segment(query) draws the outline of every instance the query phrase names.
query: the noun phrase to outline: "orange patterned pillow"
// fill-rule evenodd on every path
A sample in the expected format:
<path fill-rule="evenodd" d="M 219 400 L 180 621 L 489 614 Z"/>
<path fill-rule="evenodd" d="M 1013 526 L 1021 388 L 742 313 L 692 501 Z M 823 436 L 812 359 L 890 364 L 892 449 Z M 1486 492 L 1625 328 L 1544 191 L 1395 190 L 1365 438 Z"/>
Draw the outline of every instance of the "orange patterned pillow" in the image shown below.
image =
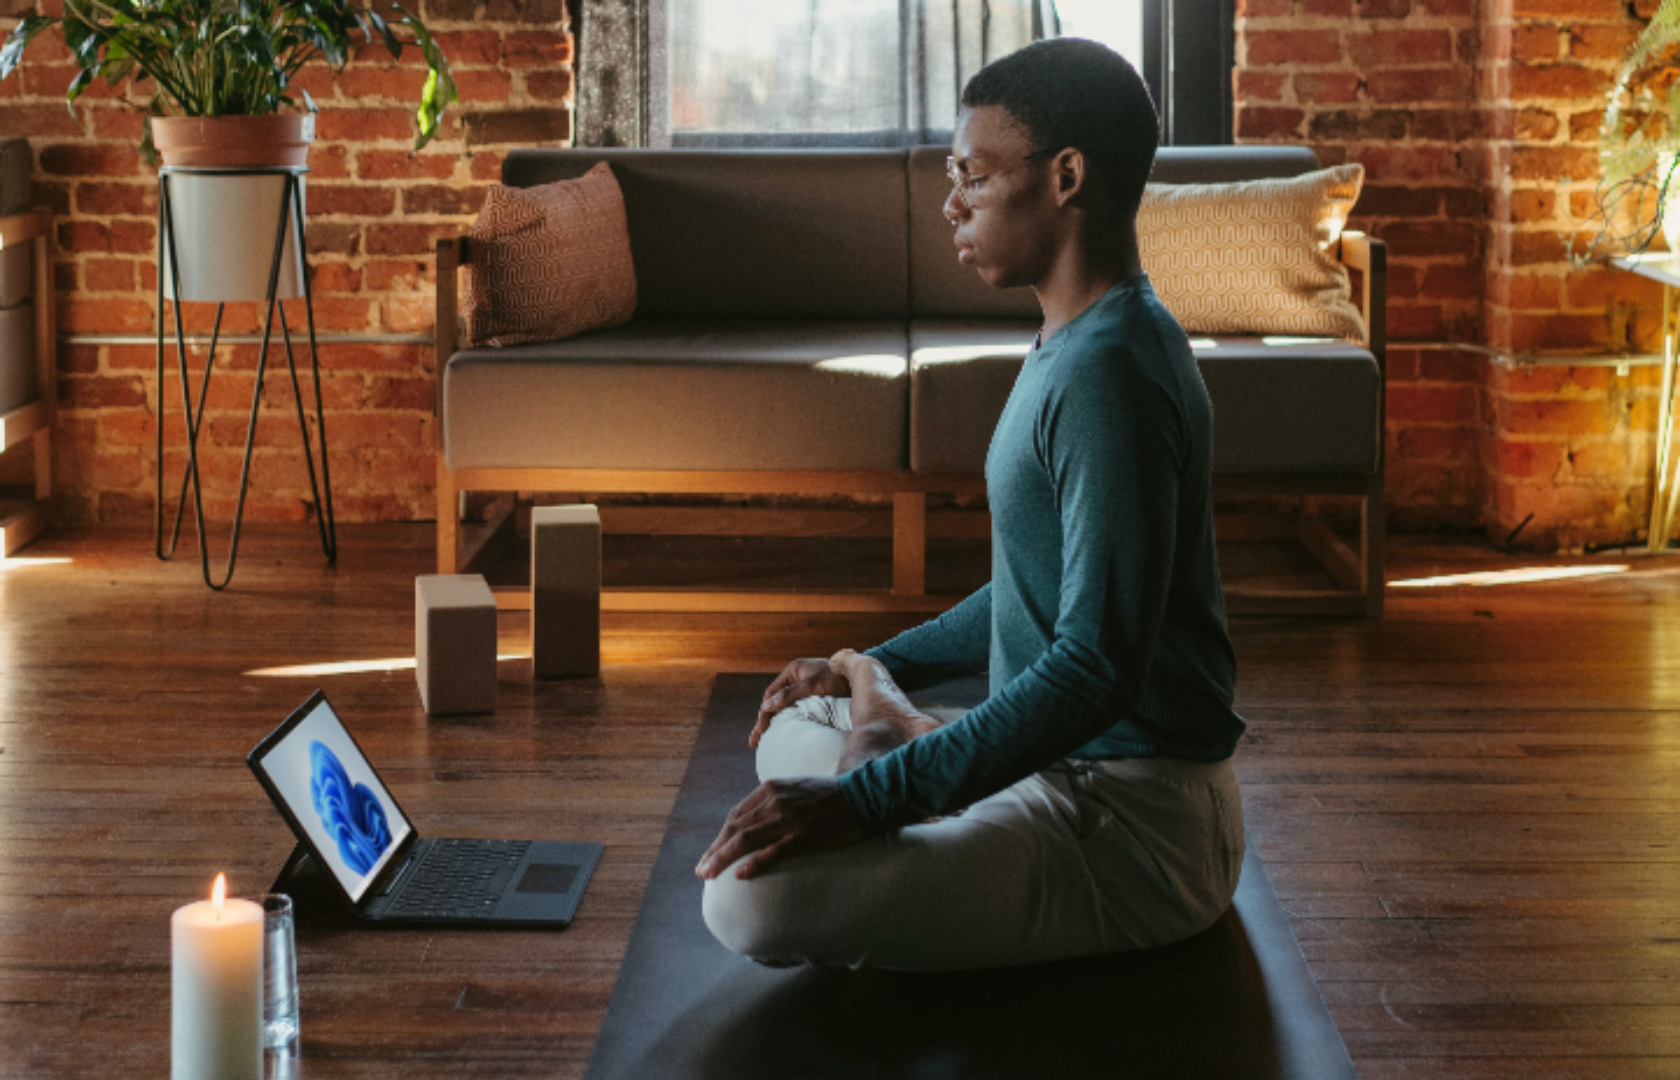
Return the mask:
<path fill-rule="evenodd" d="M 622 192 L 609 166 L 603 161 L 578 178 L 525 189 L 494 186 L 468 234 L 468 265 L 463 293 L 463 308 L 469 345 L 497 347 L 562 339 L 589 330 L 626 323 L 633 316 L 636 300 L 636 283 Z"/>

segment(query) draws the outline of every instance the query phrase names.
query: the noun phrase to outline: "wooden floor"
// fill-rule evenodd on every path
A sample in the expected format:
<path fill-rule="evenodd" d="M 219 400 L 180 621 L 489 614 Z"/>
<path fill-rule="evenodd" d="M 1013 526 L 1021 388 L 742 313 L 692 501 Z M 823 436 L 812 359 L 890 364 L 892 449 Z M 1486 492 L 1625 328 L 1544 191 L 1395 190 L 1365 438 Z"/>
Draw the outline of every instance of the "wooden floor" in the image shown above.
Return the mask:
<path fill-rule="evenodd" d="M 506 661 L 496 717 L 427 721 L 408 670 L 261 676 L 258 668 L 407 658 L 412 652 L 412 577 L 431 565 L 430 525 L 343 529 L 340 566 L 327 569 L 304 527 L 251 527 L 232 590 L 213 595 L 198 581 L 196 562 L 156 563 L 145 535 L 49 537 L 21 554 L 70 561 L 0 568 L 0 1077 L 162 1077 L 169 1061 L 169 914 L 227 871 L 236 892 L 261 891 L 286 856 L 291 839 L 242 762 L 246 750 L 318 685 L 325 687 L 411 816 L 431 835 L 515 834 L 605 841 L 607 854 L 573 927 L 564 933 L 303 932 L 300 939 L 304 1055 L 292 1074 L 310 1077 L 579 1077 L 584 1070 L 715 671 L 773 670 L 789 657 L 875 643 L 904 623 L 900 617 L 609 616 L 601 680 L 533 685 L 523 661 Z M 1538 564 L 1630 564 L 1630 571 L 1598 578 L 1496 586 L 1391 589 L 1382 622 L 1236 619 L 1240 709 L 1251 725 L 1236 758 L 1250 827 L 1341 1032 L 1365 1079 L 1680 1077 L 1680 559 L 1603 555 L 1590 559 L 1502 558 L 1478 546 L 1394 542 L 1390 579 Z M 504 650 L 522 645 L 521 616 L 503 615 Z"/>

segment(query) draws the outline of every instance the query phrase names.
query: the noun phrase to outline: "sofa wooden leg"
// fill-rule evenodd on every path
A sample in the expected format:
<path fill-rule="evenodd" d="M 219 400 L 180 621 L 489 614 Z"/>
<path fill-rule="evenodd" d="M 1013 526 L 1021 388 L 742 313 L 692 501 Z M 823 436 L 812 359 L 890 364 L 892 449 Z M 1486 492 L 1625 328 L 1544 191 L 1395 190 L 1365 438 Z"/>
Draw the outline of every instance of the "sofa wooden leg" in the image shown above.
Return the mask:
<path fill-rule="evenodd" d="M 893 594 L 899 596 L 920 596 L 926 593 L 926 515 L 927 495 L 922 492 L 899 492 L 894 494 L 893 521 Z"/>
<path fill-rule="evenodd" d="M 1361 505 L 1361 553 L 1364 575 L 1364 612 L 1368 617 L 1377 618 L 1383 614 L 1385 584 L 1384 571 L 1386 528 L 1383 475 L 1380 468 L 1373 476 Z"/>
<path fill-rule="evenodd" d="M 452 471 L 446 465 L 441 449 L 438 454 L 436 496 L 437 552 L 437 572 L 441 574 L 453 574 L 458 572 L 460 539 L 459 498 Z"/>

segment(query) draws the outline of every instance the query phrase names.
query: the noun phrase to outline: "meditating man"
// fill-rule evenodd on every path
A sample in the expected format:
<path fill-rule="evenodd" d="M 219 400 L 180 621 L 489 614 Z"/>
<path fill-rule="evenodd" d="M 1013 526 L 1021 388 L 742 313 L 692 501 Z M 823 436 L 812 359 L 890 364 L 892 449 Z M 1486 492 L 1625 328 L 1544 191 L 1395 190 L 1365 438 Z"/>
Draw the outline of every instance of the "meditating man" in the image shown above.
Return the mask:
<path fill-rule="evenodd" d="M 736 808 L 699 864 L 707 925 L 727 947 L 767 963 L 943 970 L 1013 965 L 1166 944 L 1201 932 L 1229 907 L 1241 867 L 1243 840 L 1239 795 L 1229 760 L 1245 724 L 1232 709 L 1235 671 L 1217 565 L 1210 491 L 1211 406 L 1184 332 L 1156 298 L 1141 268 L 1134 221 L 1158 143 L 1156 115 L 1144 84 L 1125 59 L 1089 40 L 1041 41 L 983 68 L 963 90 L 944 213 L 955 227 L 956 256 L 995 288 L 1033 287 L 1044 321 L 994 433 L 986 465 L 993 534 L 992 581 L 946 614 L 867 652 L 793 662 L 769 687 L 751 737 L 763 783 Z M 903 692 L 989 669 L 990 695 L 979 707 L 947 722 L 917 712 Z"/>

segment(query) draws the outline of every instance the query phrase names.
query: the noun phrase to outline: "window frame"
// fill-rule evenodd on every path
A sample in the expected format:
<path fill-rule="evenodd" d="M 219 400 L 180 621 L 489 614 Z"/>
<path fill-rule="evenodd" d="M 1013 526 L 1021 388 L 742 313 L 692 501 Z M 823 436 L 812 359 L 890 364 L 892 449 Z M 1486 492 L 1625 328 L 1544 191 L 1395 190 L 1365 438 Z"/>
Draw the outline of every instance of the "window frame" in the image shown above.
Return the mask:
<path fill-rule="evenodd" d="M 1141 73 L 1161 113 L 1163 145 L 1229 145 L 1233 140 L 1234 0 L 1143 0 L 1144 55 Z M 632 116 L 617 117 L 619 132 L 628 120 L 637 146 L 739 147 L 902 146 L 949 140 L 949 130 L 854 133 L 733 133 L 722 135 L 672 135 L 669 130 L 669 91 L 664 82 L 667 0 L 575 0 L 585 17 L 580 51 L 588 49 L 587 13 L 617 5 L 639 41 L 633 59 L 638 70 L 631 74 L 642 91 Z M 583 116 L 580 135 L 604 128 Z M 580 108 L 597 99 L 580 85 Z M 582 64 L 585 83 L 592 64 Z"/>

